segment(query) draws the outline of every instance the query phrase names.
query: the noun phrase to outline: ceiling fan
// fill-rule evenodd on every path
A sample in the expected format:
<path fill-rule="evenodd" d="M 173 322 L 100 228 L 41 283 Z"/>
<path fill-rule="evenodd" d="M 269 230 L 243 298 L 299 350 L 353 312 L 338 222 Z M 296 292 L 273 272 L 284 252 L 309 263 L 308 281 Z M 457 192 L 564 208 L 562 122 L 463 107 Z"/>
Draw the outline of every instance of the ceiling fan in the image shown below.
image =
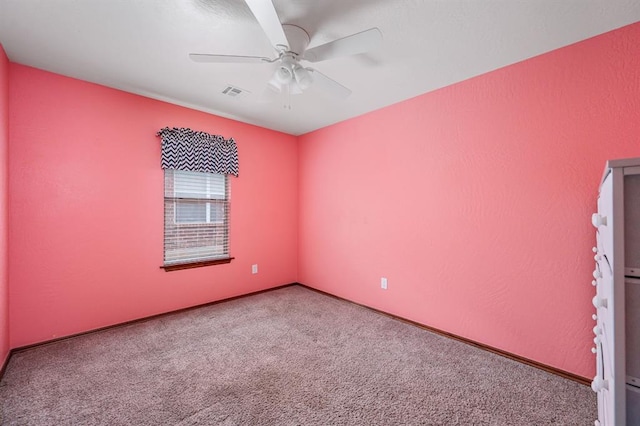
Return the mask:
<path fill-rule="evenodd" d="M 377 47 L 382 42 L 382 34 L 378 28 L 373 28 L 307 49 L 310 39 L 308 33 L 302 28 L 295 25 L 281 24 L 274 6 L 271 0 L 245 0 L 251 11 L 264 31 L 277 53 L 277 57 L 273 58 L 253 56 L 192 53 L 188 55 L 194 62 L 217 63 L 277 63 L 277 67 L 273 75 L 267 84 L 267 88 L 273 93 L 279 93 L 285 90 L 290 94 L 297 94 L 301 93 L 312 85 L 328 94 L 345 100 L 352 93 L 349 89 L 332 79 L 312 68 L 302 66 L 301 61 L 315 62 L 367 52 Z"/>

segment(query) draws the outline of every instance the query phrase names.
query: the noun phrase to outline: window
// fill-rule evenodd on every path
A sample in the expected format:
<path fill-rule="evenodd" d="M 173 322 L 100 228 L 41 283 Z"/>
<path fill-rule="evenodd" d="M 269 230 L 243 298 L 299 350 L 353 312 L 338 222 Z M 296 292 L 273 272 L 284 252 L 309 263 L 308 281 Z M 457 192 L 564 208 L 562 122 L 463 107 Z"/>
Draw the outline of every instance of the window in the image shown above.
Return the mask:
<path fill-rule="evenodd" d="M 165 266 L 213 261 L 223 259 L 229 259 L 228 239 L 229 213 L 229 189 L 228 176 L 223 174 L 207 173 L 165 169 L 165 195 L 164 208 L 165 212 L 164 223 L 164 262 Z"/>

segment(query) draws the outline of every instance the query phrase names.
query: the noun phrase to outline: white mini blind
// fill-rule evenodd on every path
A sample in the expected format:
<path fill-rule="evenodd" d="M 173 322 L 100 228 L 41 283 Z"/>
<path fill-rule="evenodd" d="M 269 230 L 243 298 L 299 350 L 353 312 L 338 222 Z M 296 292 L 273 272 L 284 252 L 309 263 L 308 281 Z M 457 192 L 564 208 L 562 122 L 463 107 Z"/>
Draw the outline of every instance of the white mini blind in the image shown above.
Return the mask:
<path fill-rule="evenodd" d="M 229 257 L 228 231 L 229 225 L 229 185 L 227 175 L 165 169 L 165 186 L 164 209 L 165 213 L 164 246 L 164 264 L 168 265 L 220 259 Z"/>

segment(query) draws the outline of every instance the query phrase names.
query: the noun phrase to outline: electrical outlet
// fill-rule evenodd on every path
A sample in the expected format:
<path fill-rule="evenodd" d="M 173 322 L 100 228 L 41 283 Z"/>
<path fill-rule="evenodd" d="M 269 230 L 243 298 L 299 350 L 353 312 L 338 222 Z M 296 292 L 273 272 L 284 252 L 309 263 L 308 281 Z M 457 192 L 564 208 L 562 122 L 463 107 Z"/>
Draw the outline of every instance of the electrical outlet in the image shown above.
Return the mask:
<path fill-rule="evenodd" d="M 253 264 L 252 267 L 252 274 L 257 274 L 258 272 L 258 266 L 257 264 Z"/>
<path fill-rule="evenodd" d="M 381 279 L 381 289 L 382 289 L 386 290 L 387 288 L 388 282 L 387 278 L 383 277 Z"/>

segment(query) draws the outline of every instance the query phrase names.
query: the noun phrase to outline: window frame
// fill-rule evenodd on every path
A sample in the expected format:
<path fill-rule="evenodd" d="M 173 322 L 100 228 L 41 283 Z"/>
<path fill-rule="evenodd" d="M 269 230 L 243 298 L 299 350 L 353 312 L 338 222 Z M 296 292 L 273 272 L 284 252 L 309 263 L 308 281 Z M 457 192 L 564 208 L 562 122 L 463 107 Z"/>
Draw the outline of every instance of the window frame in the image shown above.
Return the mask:
<path fill-rule="evenodd" d="M 230 222 L 229 218 L 230 202 L 230 181 L 228 175 L 222 174 L 199 172 L 188 172 L 170 169 L 164 169 L 164 214 L 163 245 L 163 264 L 160 268 L 170 271 L 220 264 L 230 263 L 234 258 L 230 256 L 229 242 Z M 223 254 L 219 256 L 201 257 L 196 256 L 192 259 L 167 260 L 168 249 L 167 244 L 174 241 L 172 237 L 168 237 L 168 231 L 171 227 L 178 232 L 182 230 L 205 230 L 218 227 L 222 228 L 221 234 L 212 233 L 212 238 L 222 238 Z M 194 196 L 201 192 L 195 191 L 190 194 L 178 190 L 179 185 L 177 180 L 180 173 L 200 174 L 208 176 L 223 176 L 222 186 L 224 190 L 223 198 L 215 198 L 215 184 L 212 178 L 207 177 L 202 197 Z M 182 202 L 206 206 L 205 222 L 178 221 L 178 205 Z M 213 205 L 222 203 L 222 217 L 219 221 L 219 214 L 211 215 L 217 207 Z M 198 248 L 208 247 L 200 244 L 200 246 L 191 247 L 196 253 Z M 172 206 L 172 214 L 167 213 L 168 206 Z M 173 237 L 179 243 L 180 237 Z M 170 182 L 171 187 L 167 188 Z M 168 219 L 172 223 L 167 223 Z"/>

